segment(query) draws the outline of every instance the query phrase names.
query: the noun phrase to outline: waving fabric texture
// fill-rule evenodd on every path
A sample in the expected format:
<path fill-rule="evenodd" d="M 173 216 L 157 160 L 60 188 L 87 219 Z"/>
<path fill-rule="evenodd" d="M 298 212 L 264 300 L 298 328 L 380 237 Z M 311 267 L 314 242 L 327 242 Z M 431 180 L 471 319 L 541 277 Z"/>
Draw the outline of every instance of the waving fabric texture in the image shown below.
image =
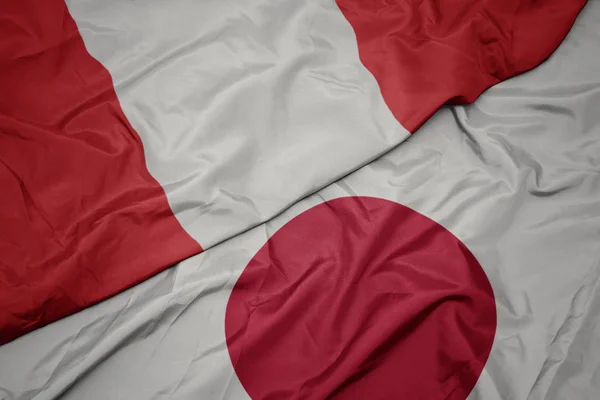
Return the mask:
<path fill-rule="evenodd" d="M 488 86 L 537 65 L 557 47 L 586 1 L 440 1 L 279 0 L 199 2 L 192 0 L 161 2 L 0 0 L 0 174 L 0 344 L 101 301 L 185 259 L 274 217 L 289 206 L 373 160 L 402 142 L 445 102 L 471 101 Z"/>

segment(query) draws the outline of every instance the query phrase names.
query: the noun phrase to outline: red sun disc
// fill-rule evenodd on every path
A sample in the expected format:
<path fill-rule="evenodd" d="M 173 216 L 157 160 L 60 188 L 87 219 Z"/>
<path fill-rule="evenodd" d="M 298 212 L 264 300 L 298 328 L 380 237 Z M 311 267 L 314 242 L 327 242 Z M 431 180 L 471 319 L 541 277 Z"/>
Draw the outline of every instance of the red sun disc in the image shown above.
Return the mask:
<path fill-rule="evenodd" d="M 464 244 L 441 225 L 411 209 L 394 202 L 370 197 L 346 197 L 320 204 L 297 216 L 273 235 L 248 264 L 231 293 L 226 312 L 226 337 L 232 364 L 242 384 L 252 399 L 466 399 L 480 376 L 491 349 L 496 329 L 496 308 L 492 288 L 481 266 Z"/>

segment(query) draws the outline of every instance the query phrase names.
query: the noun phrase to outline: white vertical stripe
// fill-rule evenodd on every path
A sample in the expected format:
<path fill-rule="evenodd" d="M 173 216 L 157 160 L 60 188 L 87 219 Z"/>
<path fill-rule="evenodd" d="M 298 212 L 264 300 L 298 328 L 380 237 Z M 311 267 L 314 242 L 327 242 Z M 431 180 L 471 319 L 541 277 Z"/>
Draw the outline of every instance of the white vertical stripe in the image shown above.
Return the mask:
<path fill-rule="evenodd" d="M 409 134 L 394 118 L 384 102 L 375 79 L 360 62 L 354 32 L 333 0 L 298 1 L 294 0 L 224 0 L 214 1 L 182 0 L 160 1 L 78 0 L 67 2 L 89 52 L 107 68 L 113 77 L 118 97 L 129 120 L 142 138 L 149 170 L 165 189 L 172 208 L 185 229 L 205 248 L 271 217 L 293 202 L 367 162 L 405 139 Z"/>

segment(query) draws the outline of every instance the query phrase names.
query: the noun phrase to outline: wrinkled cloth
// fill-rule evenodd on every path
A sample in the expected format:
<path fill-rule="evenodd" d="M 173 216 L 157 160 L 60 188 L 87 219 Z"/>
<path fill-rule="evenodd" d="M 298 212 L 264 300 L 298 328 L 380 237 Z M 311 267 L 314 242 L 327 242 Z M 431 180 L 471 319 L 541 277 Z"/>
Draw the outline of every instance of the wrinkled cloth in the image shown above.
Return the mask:
<path fill-rule="evenodd" d="M 585 0 L 437 1 L 292 0 L 251 2 L 235 0 L 201 2 L 193 0 L 159 1 L 76 0 L 3 1 L 0 31 L 0 159 L 0 344 L 106 299 L 199 252 L 266 221 L 298 201 L 364 165 L 401 143 L 445 102 L 473 101 L 483 89 L 537 65 L 555 49 L 572 25 Z"/>
<path fill-rule="evenodd" d="M 600 398 L 598 379 L 600 339 L 599 313 L 600 237 L 600 119 L 597 112 L 600 101 L 600 26 L 600 2 L 590 2 L 561 46 L 548 61 L 535 70 L 493 87 L 472 105 L 443 107 L 419 132 L 393 151 L 302 201 L 270 221 L 222 243 L 110 299 L 0 347 L 0 399 L 139 399 L 160 398 L 243 399 L 248 397 L 231 364 L 223 328 L 228 298 L 241 272 L 269 238 L 294 217 L 324 201 L 349 196 L 374 196 L 403 204 L 436 221 L 459 238 L 478 259 L 494 290 L 498 326 L 488 361 L 469 399 L 497 400 L 590 399 Z"/>

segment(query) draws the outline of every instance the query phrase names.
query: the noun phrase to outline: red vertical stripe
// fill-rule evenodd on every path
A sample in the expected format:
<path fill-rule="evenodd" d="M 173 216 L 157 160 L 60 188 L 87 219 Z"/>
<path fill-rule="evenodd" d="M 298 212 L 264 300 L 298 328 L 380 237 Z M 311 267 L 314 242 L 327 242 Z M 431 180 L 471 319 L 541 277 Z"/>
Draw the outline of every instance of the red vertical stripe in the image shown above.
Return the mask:
<path fill-rule="evenodd" d="M 373 74 L 380 86 L 384 99 L 397 119 L 413 133 L 445 103 L 468 103 L 474 101 L 484 90 L 497 83 L 535 67 L 548 57 L 560 44 L 570 29 L 586 0 L 375 0 L 337 0 L 338 5 L 355 30 L 362 62 Z"/>
<path fill-rule="evenodd" d="M 200 246 L 183 230 L 170 209 L 164 191 L 146 169 L 142 143 L 121 109 L 108 71 L 88 53 L 63 0 L 2 0 L 0 19 L 0 256 L 0 344 L 84 308 L 123 290 L 200 251 Z"/>

